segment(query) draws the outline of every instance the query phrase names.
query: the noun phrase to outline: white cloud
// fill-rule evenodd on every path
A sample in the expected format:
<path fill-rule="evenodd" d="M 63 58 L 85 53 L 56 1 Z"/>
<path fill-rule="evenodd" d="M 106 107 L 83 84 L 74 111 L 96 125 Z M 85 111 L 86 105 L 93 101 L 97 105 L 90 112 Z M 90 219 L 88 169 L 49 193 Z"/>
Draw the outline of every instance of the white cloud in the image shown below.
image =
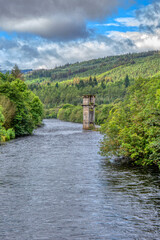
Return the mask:
<path fill-rule="evenodd" d="M 158 28 L 155 33 L 136 32 L 126 32 L 126 33 L 115 31 L 110 32 L 109 37 L 115 40 L 118 39 L 122 41 L 126 39 L 126 40 L 128 39 L 132 42 L 134 46 L 133 51 L 141 52 L 142 51 L 155 50 L 159 50 L 160 48 L 160 31 Z"/>
<path fill-rule="evenodd" d="M 141 25 L 145 26 L 152 27 L 154 31 L 154 27 L 156 28 L 158 27 L 159 29 L 160 23 L 160 1 L 158 0 L 156 1 L 155 1 L 151 4 L 150 4 L 147 6 L 136 11 L 136 16 L 139 21 L 141 24 Z"/>
<path fill-rule="evenodd" d="M 101 24 L 96 24 L 93 26 L 104 27 L 102 26 L 106 27 L 111 26 L 117 26 L 115 27 L 120 26 L 119 23 L 103 23 Z"/>
<path fill-rule="evenodd" d="M 128 27 L 139 27 L 141 24 L 141 22 L 135 18 L 133 17 L 130 17 L 126 18 L 117 18 L 114 20 L 121 24 Z"/>

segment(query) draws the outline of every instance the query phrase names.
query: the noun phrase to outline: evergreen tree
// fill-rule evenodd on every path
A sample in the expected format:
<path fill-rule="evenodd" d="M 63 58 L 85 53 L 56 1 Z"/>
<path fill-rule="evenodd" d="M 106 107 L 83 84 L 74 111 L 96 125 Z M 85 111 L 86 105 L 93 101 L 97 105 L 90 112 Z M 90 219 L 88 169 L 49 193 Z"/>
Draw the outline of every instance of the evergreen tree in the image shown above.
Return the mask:
<path fill-rule="evenodd" d="M 130 82 L 129 79 L 128 74 L 127 74 L 124 80 L 125 86 L 126 89 L 130 84 Z"/>
<path fill-rule="evenodd" d="M 106 87 L 105 82 L 104 84 L 104 79 L 101 83 L 102 90 L 103 89 L 107 88 Z"/>
<path fill-rule="evenodd" d="M 18 79 L 24 80 L 23 74 L 21 72 L 17 64 L 16 63 L 11 72 L 12 76 L 13 75 L 15 79 L 20 78 Z"/>
<path fill-rule="evenodd" d="M 96 78 L 95 75 L 93 81 L 95 87 L 98 83 Z"/>
<path fill-rule="evenodd" d="M 92 86 L 93 86 L 93 84 L 92 77 L 90 75 L 89 81 L 89 85 Z"/>
<path fill-rule="evenodd" d="M 84 81 L 82 80 L 80 80 L 79 84 L 79 88 L 84 88 L 85 86 Z"/>

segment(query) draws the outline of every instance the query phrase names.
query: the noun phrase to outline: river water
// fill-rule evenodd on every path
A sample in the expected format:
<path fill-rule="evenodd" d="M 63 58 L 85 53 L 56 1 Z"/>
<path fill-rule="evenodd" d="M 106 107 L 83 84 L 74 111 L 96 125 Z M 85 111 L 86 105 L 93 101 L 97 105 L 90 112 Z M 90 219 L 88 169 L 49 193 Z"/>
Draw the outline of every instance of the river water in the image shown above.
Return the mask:
<path fill-rule="evenodd" d="M 156 240 L 160 239 L 160 175 L 153 170 L 147 171 L 134 168 L 130 168 L 111 162 L 109 163 L 98 154 L 99 147 L 98 143 L 102 137 L 98 132 L 87 131 L 83 131 L 81 124 L 68 123 L 55 120 L 44 120 L 44 126 L 36 130 L 33 136 L 26 137 L 17 139 L 0 146 L 0 240 L 82 240 L 99 240 L 103 239 L 116 240 L 124 239 L 147 240 Z"/>

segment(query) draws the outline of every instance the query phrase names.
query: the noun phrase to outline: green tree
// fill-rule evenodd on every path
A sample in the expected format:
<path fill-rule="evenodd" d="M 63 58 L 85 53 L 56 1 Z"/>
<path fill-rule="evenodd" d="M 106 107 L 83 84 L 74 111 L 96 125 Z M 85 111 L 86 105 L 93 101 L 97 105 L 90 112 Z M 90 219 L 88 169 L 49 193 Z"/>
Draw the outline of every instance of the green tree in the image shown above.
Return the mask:
<path fill-rule="evenodd" d="M 93 86 L 93 81 L 91 76 L 90 75 L 89 81 L 89 85 L 92 86 Z"/>
<path fill-rule="evenodd" d="M 37 97 L 29 90 L 27 86 L 22 80 L 18 79 L 15 80 L 11 82 L 7 81 L 3 81 L 1 85 L 0 86 L 0 94 L 5 96 L 9 103 L 4 105 L 5 110 L 4 112 L 8 111 L 8 113 L 6 113 L 6 116 L 9 116 L 9 111 L 11 106 L 14 110 L 10 112 L 11 118 L 9 122 L 9 126 L 11 126 L 15 131 L 16 136 L 19 136 L 31 134 L 34 128 L 41 123 L 43 111 L 43 107 L 38 97 Z"/>
<path fill-rule="evenodd" d="M 159 104 L 157 100 L 159 97 L 158 93 L 160 88 L 160 79 L 155 78 L 149 81 L 144 79 L 140 79 L 136 80 L 134 85 L 130 88 L 128 93 L 124 101 L 116 104 L 112 108 L 106 121 L 102 128 L 102 132 L 106 134 L 106 137 L 105 137 L 101 147 L 102 152 L 104 155 L 111 154 L 115 154 L 119 156 L 124 156 L 128 158 L 136 164 L 145 165 L 156 165 L 160 167 L 160 113 Z"/>
<path fill-rule="evenodd" d="M 84 88 L 85 86 L 84 81 L 82 80 L 80 80 L 79 84 L 79 88 Z"/>
<path fill-rule="evenodd" d="M 104 80 L 102 80 L 101 84 L 101 88 L 104 89 L 106 88 L 106 86 L 104 82 L 106 81 Z"/>
<path fill-rule="evenodd" d="M 94 76 L 93 82 L 94 86 L 97 86 L 98 84 L 96 77 Z"/>
<path fill-rule="evenodd" d="M 125 88 L 126 88 L 130 85 L 130 81 L 128 75 L 129 74 L 127 74 L 124 80 Z"/>
<path fill-rule="evenodd" d="M 18 79 L 24 80 L 23 74 L 21 72 L 17 64 L 16 63 L 11 72 L 12 76 L 13 75 L 15 79 L 20 78 Z"/>

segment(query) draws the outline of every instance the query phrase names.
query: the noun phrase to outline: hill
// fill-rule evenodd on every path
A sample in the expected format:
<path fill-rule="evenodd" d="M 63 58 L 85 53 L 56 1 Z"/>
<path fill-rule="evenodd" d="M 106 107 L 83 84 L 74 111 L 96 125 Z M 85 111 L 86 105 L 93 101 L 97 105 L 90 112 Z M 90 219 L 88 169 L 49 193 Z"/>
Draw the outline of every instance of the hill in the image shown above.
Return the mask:
<path fill-rule="evenodd" d="M 160 74 L 160 55 L 158 51 L 151 51 L 153 52 L 130 54 L 125 55 L 103 58 L 89 61 L 85 62 L 68 65 L 51 70 L 45 70 L 49 74 L 55 71 L 59 71 L 60 75 L 66 69 L 73 69 L 70 71 L 78 74 L 71 79 L 58 79 L 57 81 L 53 81 L 49 77 L 47 78 L 39 77 L 39 79 L 28 80 L 26 81 L 29 85 L 29 87 L 35 94 L 39 96 L 41 100 L 44 104 L 46 109 L 52 108 L 66 104 L 80 105 L 84 94 L 96 94 L 96 101 L 98 105 L 105 104 L 110 104 L 118 99 L 121 100 L 124 98 L 127 87 L 125 81 L 127 75 L 129 81 L 129 85 L 132 85 L 136 79 L 140 77 L 145 78 L 150 78 L 154 76 L 158 77 Z M 81 67 L 88 66 L 88 71 L 79 74 L 75 72 L 83 68 Z M 36 72 L 37 74 L 41 73 L 43 75 L 43 69 Z M 30 77 L 34 77 L 35 72 L 30 73 Z"/>
<path fill-rule="evenodd" d="M 131 73 L 136 77 L 140 75 L 144 77 L 154 76 L 152 75 L 159 73 L 160 61 L 160 55 L 159 51 L 152 51 L 148 52 L 138 53 L 106 57 L 82 62 L 80 63 L 78 62 L 74 64 L 66 64 L 66 65 L 47 70 L 43 69 L 39 70 L 35 70 L 25 75 L 26 82 L 29 84 L 30 83 L 49 81 L 52 82 L 59 82 L 70 79 L 74 79 L 75 77 L 84 78 L 91 76 L 100 76 L 100 78 L 108 76 L 116 79 L 120 77 L 124 77 L 126 74 Z"/>

